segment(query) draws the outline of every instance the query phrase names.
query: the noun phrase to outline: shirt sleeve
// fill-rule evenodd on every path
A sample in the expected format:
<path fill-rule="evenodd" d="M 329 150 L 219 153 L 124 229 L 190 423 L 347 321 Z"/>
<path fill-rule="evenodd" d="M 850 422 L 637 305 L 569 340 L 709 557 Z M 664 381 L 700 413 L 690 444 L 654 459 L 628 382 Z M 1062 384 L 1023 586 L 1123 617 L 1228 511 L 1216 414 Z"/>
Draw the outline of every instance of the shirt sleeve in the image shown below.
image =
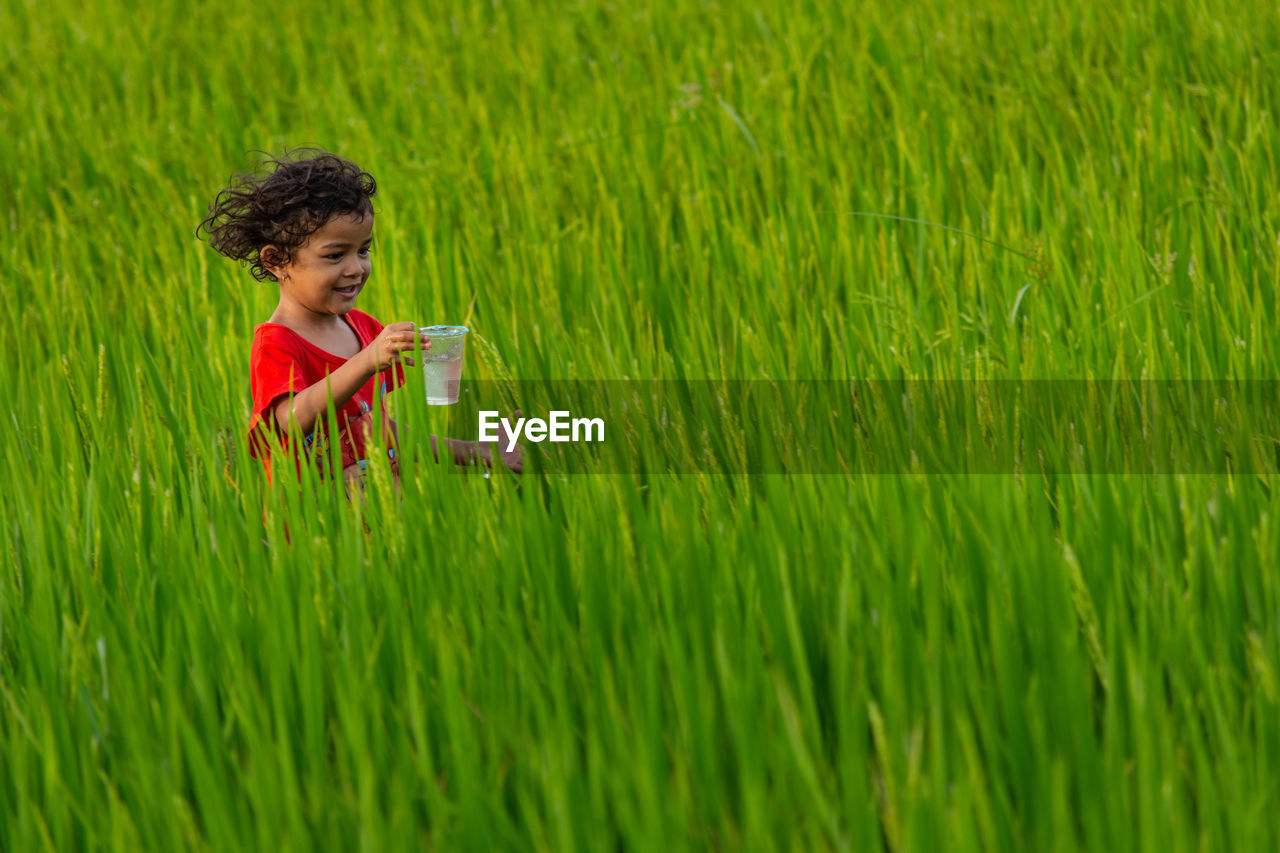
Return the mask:
<path fill-rule="evenodd" d="M 251 358 L 251 385 L 253 401 L 253 413 L 250 426 L 251 432 L 261 423 L 273 423 L 269 412 L 282 397 L 300 392 L 306 388 L 301 360 L 292 348 L 278 341 L 264 340 L 255 345 Z"/>

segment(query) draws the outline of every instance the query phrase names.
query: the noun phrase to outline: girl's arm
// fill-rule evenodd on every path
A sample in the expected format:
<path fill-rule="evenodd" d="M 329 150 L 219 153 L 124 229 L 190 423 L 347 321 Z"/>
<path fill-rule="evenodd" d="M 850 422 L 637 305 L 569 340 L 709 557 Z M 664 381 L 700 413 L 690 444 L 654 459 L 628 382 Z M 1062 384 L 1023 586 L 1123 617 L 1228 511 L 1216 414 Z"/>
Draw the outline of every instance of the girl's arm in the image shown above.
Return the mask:
<path fill-rule="evenodd" d="M 492 468 L 494 453 L 513 473 L 521 473 L 523 464 L 523 451 L 518 442 L 510 452 L 506 449 L 510 439 L 510 432 L 503 423 L 500 427 L 500 436 L 498 442 L 494 443 L 470 441 L 447 438 L 440 438 L 433 434 L 429 438 L 433 458 L 438 462 L 440 458 L 439 444 L 442 440 L 456 465 L 472 465 L 479 461 Z M 398 455 L 399 440 L 396 422 L 388 416 L 386 422 L 388 426 L 392 445 Z M 398 477 L 399 471 L 398 460 L 393 456 L 392 467 Z M 517 410 L 514 416 L 519 419 L 521 411 Z"/>
<path fill-rule="evenodd" d="M 434 435 L 429 436 L 433 456 L 438 462 L 440 457 L 438 443 L 442 440 L 451 454 L 455 463 L 461 465 L 471 465 L 479 461 L 492 468 L 496 457 L 515 473 L 521 473 L 523 464 L 522 448 L 517 442 L 511 451 L 506 450 L 511 436 L 505 425 L 501 424 L 498 442 L 493 443 L 461 440 L 446 438 L 441 439 Z M 514 416 L 519 419 L 520 413 L 517 409 Z"/>
<path fill-rule="evenodd" d="M 317 382 L 298 393 L 281 400 L 273 409 L 276 424 L 286 428 L 295 421 L 302 435 L 311 434 L 317 421 L 326 409 L 331 395 L 336 409 L 344 406 L 373 375 L 396 364 L 414 365 L 413 360 L 404 353 L 413 351 L 417 330 L 413 322 L 401 322 L 386 326 L 370 344 L 330 374 L 327 380 Z M 424 351 L 430 349 L 430 341 L 421 335 L 421 346 Z"/>
<path fill-rule="evenodd" d="M 430 435 L 430 441 L 433 457 L 439 462 L 440 455 L 438 445 L 440 441 L 444 443 L 456 464 L 463 465 L 474 464 L 477 460 L 482 458 L 488 463 L 488 454 L 478 442 L 446 438 L 440 438 L 435 435 Z"/>

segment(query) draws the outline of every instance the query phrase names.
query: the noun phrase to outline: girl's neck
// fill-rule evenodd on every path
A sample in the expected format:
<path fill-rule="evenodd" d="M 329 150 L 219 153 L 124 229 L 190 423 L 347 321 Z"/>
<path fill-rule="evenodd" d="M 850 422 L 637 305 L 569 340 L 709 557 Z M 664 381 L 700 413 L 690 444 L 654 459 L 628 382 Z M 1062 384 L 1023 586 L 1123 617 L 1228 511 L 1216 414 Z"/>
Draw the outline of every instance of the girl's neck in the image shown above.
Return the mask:
<path fill-rule="evenodd" d="M 343 327 L 343 317 L 339 315 L 314 315 L 309 312 L 290 311 L 287 306 L 279 303 L 267 322 L 275 324 L 283 325 L 299 332 L 312 331 L 320 333 L 331 332 Z"/>

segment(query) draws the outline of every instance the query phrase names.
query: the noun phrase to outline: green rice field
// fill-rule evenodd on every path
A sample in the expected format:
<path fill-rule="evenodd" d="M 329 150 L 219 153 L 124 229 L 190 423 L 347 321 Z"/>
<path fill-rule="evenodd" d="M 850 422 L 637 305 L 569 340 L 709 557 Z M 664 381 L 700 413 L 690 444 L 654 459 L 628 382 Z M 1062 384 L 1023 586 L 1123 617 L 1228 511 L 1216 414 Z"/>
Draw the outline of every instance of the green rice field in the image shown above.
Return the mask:
<path fill-rule="evenodd" d="M 796 2 L 283 2 L 12 0 L 0 6 L 1 387 L 7 399 L 0 461 L 0 850 L 805 850 L 1267 851 L 1280 849 L 1280 424 L 1280 303 L 1280 18 L 1273 4 L 1219 0 Z M 402 432 L 402 484 L 374 463 L 362 502 L 306 471 L 301 488 L 269 487 L 248 449 L 250 339 L 277 295 L 195 236 L 216 191 L 259 159 L 306 145 L 338 152 L 378 178 L 373 275 L 356 306 L 383 320 L 469 325 L 464 387 L 505 414 L 570 408 L 606 422 L 602 446 L 527 444 L 525 473 L 461 471 L 424 452 L 429 432 L 475 439 L 471 416 L 427 406 L 418 374 L 388 399 Z M 994 412 L 987 387 L 1031 389 Z M 884 394 L 852 397 L 840 389 L 855 380 Z"/>

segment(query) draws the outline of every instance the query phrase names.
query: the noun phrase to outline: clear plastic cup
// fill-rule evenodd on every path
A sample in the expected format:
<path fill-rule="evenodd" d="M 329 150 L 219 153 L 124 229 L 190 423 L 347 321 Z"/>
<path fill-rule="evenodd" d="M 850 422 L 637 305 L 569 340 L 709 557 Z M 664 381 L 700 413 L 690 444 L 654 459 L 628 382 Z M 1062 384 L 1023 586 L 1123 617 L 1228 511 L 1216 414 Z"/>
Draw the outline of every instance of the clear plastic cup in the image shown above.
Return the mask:
<path fill-rule="evenodd" d="M 451 405 L 457 403 L 465 348 L 465 337 L 469 329 L 463 326 L 433 325 L 419 329 L 431 340 L 432 348 L 422 354 L 424 381 L 427 403 L 431 405 Z"/>

